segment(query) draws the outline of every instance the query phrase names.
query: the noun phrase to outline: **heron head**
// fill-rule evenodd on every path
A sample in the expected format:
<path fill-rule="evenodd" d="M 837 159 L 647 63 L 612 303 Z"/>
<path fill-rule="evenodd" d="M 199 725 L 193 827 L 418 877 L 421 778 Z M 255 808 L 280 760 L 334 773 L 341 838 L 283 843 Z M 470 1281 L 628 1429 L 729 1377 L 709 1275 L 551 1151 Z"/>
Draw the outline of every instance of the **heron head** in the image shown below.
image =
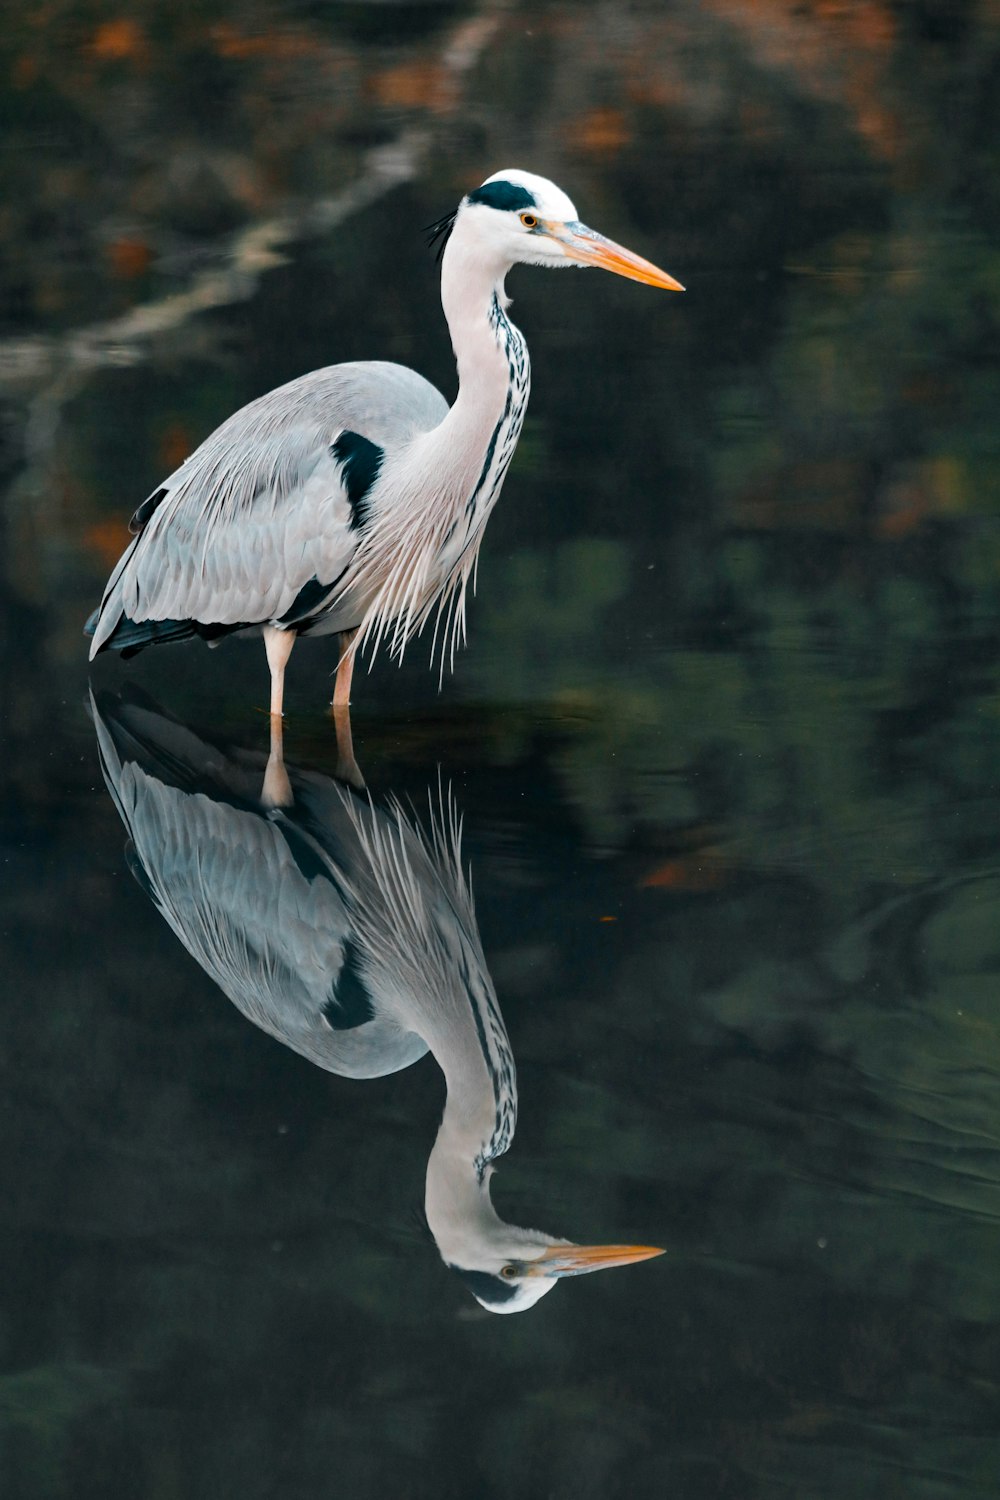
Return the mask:
<path fill-rule="evenodd" d="M 475 1256 L 476 1267 L 448 1264 L 483 1307 L 492 1312 L 506 1314 L 528 1310 L 563 1278 L 634 1263 L 663 1254 L 661 1249 L 647 1246 L 625 1245 L 582 1246 L 535 1231 L 518 1229 L 510 1225 L 503 1225 L 504 1239 L 496 1239 Z"/>
<path fill-rule="evenodd" d="M 509 265 L 520 263 L 559 268 L 569 266 L 597 267 L 657 287 L 677 291 L 685 288 L 665 271 L 579 222 L 575 206 L 565 193 L 548 179 L 513 167 L 495 173 L 463 199 L 454 220 L 455 228 L 461 226 L 462 238 L 471 237 L 487 252 Z"/>

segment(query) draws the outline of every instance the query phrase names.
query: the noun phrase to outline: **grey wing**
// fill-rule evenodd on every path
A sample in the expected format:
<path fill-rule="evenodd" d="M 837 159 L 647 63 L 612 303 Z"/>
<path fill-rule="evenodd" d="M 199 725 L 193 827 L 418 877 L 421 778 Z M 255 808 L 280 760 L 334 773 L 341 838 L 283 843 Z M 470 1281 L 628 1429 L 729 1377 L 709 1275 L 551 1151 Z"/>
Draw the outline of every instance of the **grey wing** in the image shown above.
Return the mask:
<path fill-rule="evenodd" d="M 334 872 L 323 872 L 319 850 L 297 850 L 286 829 L 257 812 L 167 784 L 131 760 L 122 763 L 109 728 L 96 716 L 104 776 L 133 842 L 133 868 L 159 911 L 186 949 L 244 1015 L 263 1030 L 328 1071 L 357 1078 L 380 1076 L 410 1065 L 428 1050 L 420 1036 L 402 1029 L 367 990 L 360 992 L 352 966 L 352 924 Z"/>
<path fill-rule="evenodd" d="M 449 408 L 442 395 L 416 372 L 388 362 L 346 363 L 310 373 L 250 403 L 225 421 L 136 512 L 131 528 L 139 532 L 111 575 L 95 624 L 91 658 L 99 652 L 123 617 L 133 621 L 187 621 L 232 626 L 279 620 L 291 610 L 307 584 L 332 586 L 349 566 L 361 536 L 342 461 L 332 450 L 339 433 L 353 431 L 381 450 L 390 450 L 439 424 Z"/>

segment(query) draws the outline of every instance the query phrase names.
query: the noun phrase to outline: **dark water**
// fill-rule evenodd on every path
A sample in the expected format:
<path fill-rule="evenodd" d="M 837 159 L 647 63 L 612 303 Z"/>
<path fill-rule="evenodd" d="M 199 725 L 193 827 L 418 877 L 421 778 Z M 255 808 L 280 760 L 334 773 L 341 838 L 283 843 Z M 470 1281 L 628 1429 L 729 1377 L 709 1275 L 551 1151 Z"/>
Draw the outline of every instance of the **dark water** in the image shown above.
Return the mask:
<path fill-rule="evenodd" d="M 3 21 L 4 435 L 3 1153 L 0 1174 L 0 1488 L 4 1496 L 481 1497 L 995 1496 L 1000 1472 L 1000 601 L 998 141 L 1000 31 L 988 6 L 420 7 L 133 7 L 126 18 L 64 0 L 46 19 Z M 510 284 L 535 367 L 529 423 L 485 543 L 467 647 L 439 695 L 422 647 L 356 681 L 353 746 L 377 807 L 452 787 L 473 874 L 479 934 L 519 1072 L 519 1129 L 492 1185 L 501 1217 L 576 1241 L 662 1245 L 665 1257 L 566 1282 L 521 1317 L 493 1317 L 445 1268 L 420 1214 L 445 1088 L 432 1058 L 368 1082 L 329 1075 L 248 1023 L 169 928 L 126 861 L 126 831 L 101 777 L 81 632 L 137 503 L 229 410 L 295 373 L 345 357 L 399 358 L 454 390 L 433 265 L 417 232 L 490 171 L 511 161 L 554 177 L 590 222 L 669 268 L 690 288 L 682 299 L 609 278 L 517 270 Z M 258 776 L 268 749 L 264 653 L 240 642 L 99 662 L 92 684 L 110 710 L 138 686 L 185 733 Z M 333 778 L 337 751 L 324 708 L 336 652 L 324 642 L 301 645 L 290 665 L 285 753 L 294 784 Z M 190 795 L 220 795 L 172 765 Z"/>

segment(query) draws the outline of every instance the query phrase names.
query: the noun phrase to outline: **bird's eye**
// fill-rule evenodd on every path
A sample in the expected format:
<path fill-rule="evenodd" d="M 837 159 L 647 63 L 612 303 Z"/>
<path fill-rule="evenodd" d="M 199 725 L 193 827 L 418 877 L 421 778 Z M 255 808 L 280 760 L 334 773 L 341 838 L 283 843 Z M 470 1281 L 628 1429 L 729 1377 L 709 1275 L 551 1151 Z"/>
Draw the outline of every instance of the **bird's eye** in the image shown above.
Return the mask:
<path fill-rule="evenodd" d="M 507 1264 L 501 1268 L 500 1275 L 505 1279 L 514 1279 L 517 1275 L 517 1267 L 513 1264 Z"/>
<path fill-rule="evenodd" d="M 529 212 L 525 212 L 520 215 L 520 221 L 523 226 L 528 229 L 532 229 L 537 226 L 538 220 L 536 216 Z"/>

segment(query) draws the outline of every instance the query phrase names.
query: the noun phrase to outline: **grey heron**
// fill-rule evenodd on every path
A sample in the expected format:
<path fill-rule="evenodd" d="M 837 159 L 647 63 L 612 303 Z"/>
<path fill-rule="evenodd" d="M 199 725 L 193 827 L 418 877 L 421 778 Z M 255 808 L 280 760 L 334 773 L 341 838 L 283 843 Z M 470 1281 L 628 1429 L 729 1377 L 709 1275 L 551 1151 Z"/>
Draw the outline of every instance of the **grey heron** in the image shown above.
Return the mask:
<path fill-rule="evenodd" d="M 260 756 L 226 755 L 153 709 L 129 703 L 93 708 L 104 779 L 130 836 L 130 863 L 140 883 L 184 946 L 247 1019 L 321 1068 L 353 1079 L 371 1078 L 400 1071 L 431 1051 L 446 1078 L 446 1106 L 426 1170 L 424 1207 L 428 1225 L 442 1258 L 485 1308 L 505 1314 L 531 1307 L 562 1278 L 649 1258 L 663 1252 L 639 1245 L 583 1246 L 504 1222 L 491 1204 L 490 1177 L 513 1138 L 517 1111 L 516 1071 L 507 1032 L 485 959 L 461 853 L 461 827 L 453 801 L 441 794 L 426 834 L 392 801 L 385 810 L 327 776 L 286 768 L 283 792 L 261 794 Z"/>
<path fill-rule="evenodd" d="M 529 394 L 530 368 L 525 339 L 508 317 L 505 276 L 518 263 L 548 267 L 595 266 L 655 287 L 683 291 L 674 277 L 580 223 L 573 202 L 547 178 L 506 168 L 463 197 L 457 210 L 429 228 L 441 243 L 441 296 L 458 369 L 458 393 L 452 406 L 429 381 L 404 366 L 380 361 L 339 364 L 307 374 L 249 403 L 221 424 L 136 510 L 129 525 L 134 538 L 112 571 L 100 605 L 87 622 L 91 659 L 109 648 L 129 656 L 151 645 L 201 637 L 213 645 L 230 634 L 262 633 L 271 675 L 271 713 L 281 714 L 285 666 L 297 636 L 340 634 L 340 654 L 333 705 L 348 703 L 355 652 L 385 643 L 399 659 L 408 640 L 436 614 L 435 646 L 440 632 L 441 667 L 464 635 L 467 587 L 474 578 L 482 535 L 518 442 Z"/>

